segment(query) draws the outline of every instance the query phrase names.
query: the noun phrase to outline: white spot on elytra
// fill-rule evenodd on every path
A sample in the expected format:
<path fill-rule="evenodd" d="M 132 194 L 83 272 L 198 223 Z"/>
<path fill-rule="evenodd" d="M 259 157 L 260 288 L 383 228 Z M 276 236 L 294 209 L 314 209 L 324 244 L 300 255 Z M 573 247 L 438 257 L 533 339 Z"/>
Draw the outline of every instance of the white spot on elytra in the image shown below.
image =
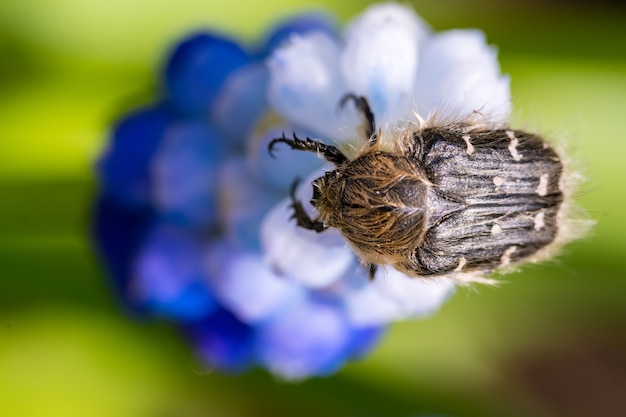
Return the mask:
<path fill-rule="evenodd" d="M 545 225 L 545 212 L 541 211 L 535 215 L 534 220 L 534 229 L 537 231 L 541 230 Z"/>
<path fill-rule="evenodd" d="M 536 193 L 540 196 L 544 196 L 547 194 L 548 190 L 548 175 L 549 174 L 545 173 L 541 175 L 539 179 L 539 183 L 536 189 Z"/>
<path fill-rule="evenodd" d="M 475 149 L 473 145 L 472 145 L 470 141 L 471 137 L 468 135 L 463 135 L 462 138 L 465 142 L 467 146 L 466 153 L 467 155 L 471 155 L 474 153 Z"/>
<path fill-rule="evenodd" d="M 509 265 L 511 261 L 511 255 L 517 250 L 516 246 L 510 246 L 510 247 L 506 249 L 501 258 L 501 262 L 500 267 L 504 267 Z"/>
<path fill-rule="evenodd" d="M 457 272 L 461 272 L 464 267 L 466 264 L 467 263 L 466 258 L 462 257 L 459 259 L 459 263 L 457 267 L 454 271 Z"/>
<path fill-rule="evenodd" d="M 496 224 L 494 224 L 491 229 L 491 233 L 492 235 L 496 235 L 502 233 L 502 229 L 500 225 Z"/>
<path fill-rule="evenodd" d="M 498 176 L 494 176 L 493 178 L 493 182 L 497 190 L 505 181 L 504 178 Z"/>
<path fill-rule="evenodd" d="M 517 149 L 517 145 L 519 144 L 518 138 L 516 138 L 513 131 L 506 131 L 506 133 L 511 142 L 509 146 L 508 145 L 508 149 L 511 155 L 515 161 L 519 161 L 521 160 L 523 156 L 522 154 L 518 153 Z"/>

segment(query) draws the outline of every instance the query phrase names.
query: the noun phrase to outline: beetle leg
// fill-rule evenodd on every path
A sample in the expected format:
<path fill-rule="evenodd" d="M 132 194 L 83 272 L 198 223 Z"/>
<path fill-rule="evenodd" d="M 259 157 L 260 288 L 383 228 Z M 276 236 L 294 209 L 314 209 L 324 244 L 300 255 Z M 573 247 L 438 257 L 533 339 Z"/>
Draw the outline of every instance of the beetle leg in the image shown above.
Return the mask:
<path fill-rule="evenodd" d="M 374 115 L 370 108 L 368 100 L 363 96 L 358 96 L 352 93 L 348 93 L 341 99 L 339 104 L 342 109 L 348 101 L 353 101 L 357 109 L 360 113 L 365 122 L 365 135 L 367 140 L 376 141 L 375 122 Z"/>
<path fill-rule="evenodd" d="M 368 268 L 368 272 L 369 280 L 372 281 L 374 280 L 378 267 L 378 265 L 374 264 L 369 264 Z"/>
<path fill-rule="evenodd" d="M 299 139 L 294 132 L 293 135 L 293 139 L 286 138 L 284 132 L 281 138 L 274 139 L 269 143 L 268 148 L 269 153 L 273 158 L 273 148 L 275 144 L 280 142 L 285 143 L 291 147 L 291 149 L 313 152 L 320 154 L 328 161 L 336 165 L 340 165 L 347 162 L 347 158 L 336 146 L 329 145 L 313 140 L 308 137 L 304 140 Z"/>
<path fill-rule="evenodd" d="M 297 187 L 299 183 L 299 179 L 296 178 L 293 183 L 290 192 L 290 196 L 292 201 L 291 208 L 293 208 L 294 212 L 291 218 L 295 218 L 297 222 L 297 225 L 305 229 L 313 230 L 319 233 L 327 229 L 327 226 L 321 222 L 310 218 L 308 214 L 305 210 L 300 201 L 296 199 L 295 192 Z"/>

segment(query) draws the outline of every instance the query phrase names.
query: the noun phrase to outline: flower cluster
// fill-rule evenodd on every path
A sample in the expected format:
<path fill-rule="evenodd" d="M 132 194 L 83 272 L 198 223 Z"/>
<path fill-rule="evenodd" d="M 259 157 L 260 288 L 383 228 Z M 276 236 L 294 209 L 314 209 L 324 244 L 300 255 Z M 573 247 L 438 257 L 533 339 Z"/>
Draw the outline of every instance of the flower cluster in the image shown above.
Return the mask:
<path fill-rule="evenodd" d="M 338 109 L 338 103 L 347 92 L 367 96 L 382 130 L 401 128 L 416 117 L 466 117 L 487 113 L 492 121 L 503 121 L 510 111 L 508 80 L 501 75 L 494 51 L 487 46 L 481 32 L 464 30 L 435 33 L 409 8 L 394 3 L 372 6 L 340 33 L 328 16 L 300 15 L 278 26 L 259 47 L 246 49 L 233 40 L 211 33 L 198 33 L 178 44 L 165 65 L 162 97 L 157 103 L 129 114 L 117 123 L 108 146 L 96 167 L 101 186 L 95 213 L 95 239 L 121 298 L 133 309 L 173 320 L 178 323 L 204 361 L 217 370 L 238 371 L 259 365 L 288 380 L 332 373 L 348 360 L 368 353 L 390 321 L 433 314 L 454 290 L 454 282 L 444 279 L 428 281 L 409 278 L 390 268 L 381 268 L 372 282 L 339 233 L 333 229 L 320 234 L 297 227 L 291 216 L 289 190 L 294 177 L 319 176 L 324 162 L 312 154 L 279 149 L 274 160 L 267 153 L 268 142 L 288 131 L 334 143 L 346 149 L 359 147 L 359 115 L 351 108 Z M 311 187 L 305 180 L 296 192 L 300 200 L 309 201 Z"/>

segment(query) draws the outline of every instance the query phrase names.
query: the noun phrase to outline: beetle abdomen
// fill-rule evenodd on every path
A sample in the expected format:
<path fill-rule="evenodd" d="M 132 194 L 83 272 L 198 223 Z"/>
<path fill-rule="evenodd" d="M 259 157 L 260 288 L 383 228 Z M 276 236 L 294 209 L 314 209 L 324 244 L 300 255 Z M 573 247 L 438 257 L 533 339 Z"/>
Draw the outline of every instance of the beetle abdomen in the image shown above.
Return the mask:
<path fill-rule="evenodd" d="M 563 196 L 559 187 L 562 165 L 557 154 L 538 136 L 520 131 L 494 130 L 466 134 L 443 128 L 424 129 L 416 135 L 416 157 L 432 185 L 427 204 L 429 219 L 424 239 L 415 252 L 410 263 L 402 268 L 413 270 L 416 275 L 435 275 L 458 271 L 488 271 L 514 263 L 530 256 L 553 241 L 557 233 L 557 216 Z M 443 202 L 454 202 L 454 211 L 450 210 L 451 205 Z"/>

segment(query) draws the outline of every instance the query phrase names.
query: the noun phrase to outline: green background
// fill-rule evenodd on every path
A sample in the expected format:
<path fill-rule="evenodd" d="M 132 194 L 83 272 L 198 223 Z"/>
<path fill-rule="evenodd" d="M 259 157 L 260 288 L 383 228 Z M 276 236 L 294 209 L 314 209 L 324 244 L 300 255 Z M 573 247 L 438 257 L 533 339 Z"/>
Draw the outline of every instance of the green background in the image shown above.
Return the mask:
<path fill-rule="evenodd" d="M 375 353 L 330 377 L 296 384 L 284 383 L 258 370 L 242 376 L 223 376 L 202 368 L 171 326 L 158 322 L 139 322 L 129 319 L 115 302 L 96 261 L 88 237 L 89 213 L 94 187 L 92 165 L 107 138 L 110 123 L 130 105 L 149 96 L 157 84 L 160 66 L 172 42 L 195 28 L 214 28 L 250 41 L 262 35 L 276 19 L 313 7 L 310 1 L 225 2 L 208 0 L 147 1 L 10 0 L 0 3 L 0 416 L 282 416 L 619 416 L 626 415 L 626 196 L 626 133 L 626 14 L 608 2 L 586 2 L 415 1 L 416 10 L 438 30 L 460 27 L 480 27 L 499 48 L 503 71 L 512 76 L 515 127 L 565 139 L 588 180 L 577 199 L 598 223 L 588 238 L 570 245 L 556 261 L 525 267 L 521 273 L 504 276 L 502 286 L 462 289 L 431 319 L 394 324 Z M 315 4 L 337 13 L 342 21 L 364 9 L 365 1 L 336 2 L 326 1 Z"/>

